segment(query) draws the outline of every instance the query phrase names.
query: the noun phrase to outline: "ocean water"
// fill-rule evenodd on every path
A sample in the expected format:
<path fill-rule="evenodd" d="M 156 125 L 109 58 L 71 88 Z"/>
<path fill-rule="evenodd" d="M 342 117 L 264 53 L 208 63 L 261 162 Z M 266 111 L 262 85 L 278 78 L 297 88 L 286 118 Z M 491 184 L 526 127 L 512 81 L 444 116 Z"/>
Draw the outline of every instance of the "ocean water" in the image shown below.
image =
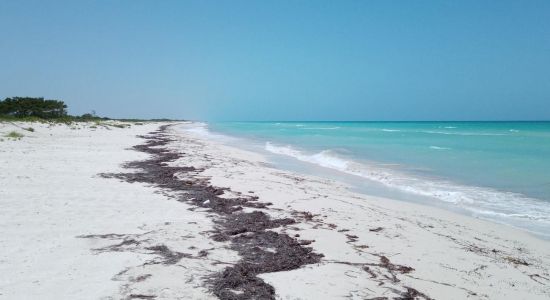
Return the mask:
<path fill-rule="evenodd" d="M 275 157 L 285 157 L 286 161 L 315 166 L 317 171 L 325 169 L 333 174 L 342 174 L 342 178 L 353 178 L 354 185 L 372 187 L 377 185 L 385 187 L 376 191 L 396 191 L 402 195 L 401 199 L 422 202 L 460 211 L 477 217 L 507 224 L 527 230 L 543 238 L 550 238 L 550 122 L 225 122 L 208 124 L 196 130 L 207 131 L 211 135 L 239 138 L 239 144 L 248 144 Z"/>

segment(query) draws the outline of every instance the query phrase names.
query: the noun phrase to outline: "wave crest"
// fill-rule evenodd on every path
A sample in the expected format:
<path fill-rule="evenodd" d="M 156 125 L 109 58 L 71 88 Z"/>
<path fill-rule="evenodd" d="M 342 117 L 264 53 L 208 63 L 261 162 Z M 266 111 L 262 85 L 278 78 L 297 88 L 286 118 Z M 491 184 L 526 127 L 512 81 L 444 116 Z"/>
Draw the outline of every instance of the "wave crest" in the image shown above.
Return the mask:
<path fill-rule="evenodd" d="M 289 146 L 280 146 L 267 142 L 264 149 L 275 154 L 285 155 L 306 162 L 329 168 L 368 179 L 398 190 L 432 198 L 455 205 L 472 213 L 477 216 L 510 220 L 515 220 L 519 222 L 523 219 L 536 220 L 550 225 L 550 207 L 539 200 L 526 197 L 520 194 L 500 191 L 489 188 L 463 185 L 444 180 L 425 178 L 382 166 L 378 164 L 369 164 L 346 159 L 338 156 L 334 151 L 326 150 L 313 154 L 308 154 Z M 432 149 L 443 150 L 448 149 L 443 147 L 431 146 Z"/>
<path fill-rule="evenodd" d="M 350 162 L 340 158 L 334 155 L 332 151 L 326 150 L 320 152 L 312 155 L 307 155 L 300 151 L 295 149 L 290 146 L 276 146 L 269 142 L 266 142 L 265 149 L 272 153 L 284 155 L 292 157 L 302 161 L 311 163 L 316 164 L 320 166 L 335 169 L 341 171 L 346 171 Z"/>

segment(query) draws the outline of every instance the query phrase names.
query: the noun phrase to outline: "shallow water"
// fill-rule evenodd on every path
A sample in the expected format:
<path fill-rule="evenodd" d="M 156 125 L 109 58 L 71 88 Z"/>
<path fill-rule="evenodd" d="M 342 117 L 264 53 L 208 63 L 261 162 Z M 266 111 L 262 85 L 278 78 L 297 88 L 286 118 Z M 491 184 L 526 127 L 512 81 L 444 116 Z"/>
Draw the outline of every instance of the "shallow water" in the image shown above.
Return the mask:
<path fill-rule="evenodd" d="M 208 128 L 194 128 L 213 137 L 231 136 L 240 138 L 240 144 L 246 143 L 259 146 L 276 157 L 286 158 L 286 167 L 293 161 L 317 166 L 316 173 L 323 169 L 341 172 L 343 179 L 353 178 L 354 185 L 383 186 L 382 190 L 421 197 L 430 200 L 425 202 L 460 210 L 475 216 L 523 228 L 546 238 L 550 238 L 550 122 L 225 122 L 208 124 Z"/>

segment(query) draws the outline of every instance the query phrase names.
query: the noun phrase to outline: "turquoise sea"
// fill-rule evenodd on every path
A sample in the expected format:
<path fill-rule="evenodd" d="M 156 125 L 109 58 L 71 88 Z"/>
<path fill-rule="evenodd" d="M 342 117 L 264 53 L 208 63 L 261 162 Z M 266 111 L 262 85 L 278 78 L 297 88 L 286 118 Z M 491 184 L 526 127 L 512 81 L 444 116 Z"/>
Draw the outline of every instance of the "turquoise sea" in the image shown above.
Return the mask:
<path fill-rule="evenodd" d="M 550 122 L 222 122 L 203 125 L 211 135 L 234 137 L 238 139 L 240 145 L 248 144 L 250 148 L 270 154 L 274 162 L 283 165 L 301 165 L 303 170 L 315 170 L 316 175 L 330 174 L 353 183 L 358 189 L 387 195 L 398 194 L 400 199 L 421 202 L 463 212 L 468 214 L 525 229 L 545 238 L 550 238 Z"/>

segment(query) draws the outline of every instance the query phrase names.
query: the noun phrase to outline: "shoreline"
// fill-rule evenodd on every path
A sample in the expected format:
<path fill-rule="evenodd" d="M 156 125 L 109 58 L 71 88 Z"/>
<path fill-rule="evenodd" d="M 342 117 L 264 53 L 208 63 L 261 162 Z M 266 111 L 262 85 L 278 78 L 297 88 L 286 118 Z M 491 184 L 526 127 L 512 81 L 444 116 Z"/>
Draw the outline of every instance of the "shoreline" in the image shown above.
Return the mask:
<path fill-rule="evenodd" d="M 469 210 L 463 207 L 457 207 L 449 205 L 444 201 L 434 199 L 427 196 L 422 196 L 413 194 L 398 190 L 393 187 L 386 186 L 378 182 L 373 182 L 369 181 L 367 185 L 361 184 L 366 178 L 329 167 L 325 167 L 313 162 L 308 162 L 292 156 L 278 155 L 271 151 L 266 149 L 259 144 L 264 141 L 254 140 L 249 140 L 245 137 L 212 131 L 207 128 L 207 123 L 195 121 L 186 121 L 186 125 L 198 124 L 200 126 L 187 128 L 182 128 L 186 133 L 200 140 L 205 140 L 231 148 L 236 148 L 245 152 L 250 152 L 262 157 L 262 162 L 271 168 L 277 169 L 284 172 L 296 173 L 300 176 L 309 177 L 317 177 L 333 181 L 345 186 L 354 193 L 363 195 L 367 197 L 374 197 L 388 201 L 396 201 L 416 205 L 425 206 L 445 211 L 494 224 L 507 226 L 511 229 L 518 230 L 540 240 L 546 241 L 550 241 L 550 235 L 546 235 L 540 232 L 536 231 L 507 222 L 480 216 Z M 297 123 L 308 123 L 308 121 L 294 121 Z M 334 121 L 328 121 L 325 123 L 331 123 Z M 268 140 L 266 144 L 272 144 Z M 410 121 L 414 123 L 419 123 L 416 121 Z M 438 120 L 433 122 L 440 123 Z M 315 173 L 321 173 L 317 176 Z M 425 121 L 430 123 L 433 121 Z"/>
<path fill-rule="evenodd" d="M 125 165 L 125 168 L 141 170 L 137 172 L 101 174 L 103 178 L 115 178 L 132 183 L 137 182 L 151 184 L 157 187 L 174 192 L 177 201 L 189 203 L 197 208 L 207 209 L 208 212 L 217 215 L 213 218 L 215 226 L 210 238 L 216 242 L 230 242 L 229 248 L 237 253 L 242 259 L 206 280 L 206 284 L 219 299 L 274 299 L 275 290 L 256 276 L 258 274 L 296 269 L 304 265 L 318 263 L 322 255 L 313 253 L 311 247 L 304 247 L 312 242 L 301 240 L 269 230 L 295 224 L 295 220 L 289 218 L 273 219 L 261 210 L 272 204 L 260 202 L 256 196 L 240 195 L 236 197 L 221 197 L 228 189 L 211 186 L 207 181 L 196 178 L 195 174 L 202 171 L 193 167 L 175 167 L 168 164 L 184 156 L 180 152 L 167 150 L 166 145 L 173 141 L 165 132 L 169 125 L 163 125 L 156 131 L 144 136 L 145 143 L 133 147 L 134 149 L 152 155 L 148 160 L 131 162 Z M 172 251 L 164 245 L 146 248 L 146 249 L 160 252 L 165 258 L 164 264 L 177 264 L 186 254 Z M 195 258 L 207 257 L 209 252 L 203 248 Z M 254 209 L 248 213 L 244 208 Z"/>
<path fill-rule="evenodd" d="M 15 177 L 1 176 L 5 198 L 1 204 L 10 208 L 2 213 L 4 239 L 0 242 L 2 274 L 9 274 L 37 259 L 47 261 L 42 265 L 30 264 L 20 276 L 1 278 L 0 296 L 38 295 L 95 299 L 102 297 L 172 299 L 182 295 L 200 299 L 247 299 L 255 295 L 285 299 L 383 298 L 394 299 L 546 299 L 550 294 L 550 244 L 520 231 L 436 208 L 354 193 L 345 185 L 335 181 L 271 168 L 261 155 L 186 134 L 169 126 L 176 123 L 154 123 L 129 128 L 91 129 L 85 126 L 79 131 L 58 127 L 52 129 L 41 125 L 31 138 L 0 145 L 0 150 L 10 154 L 10 160 L 2 161 L 2 167 L 13 171 Z M 160 126 L 168 126 L 146 145 L 143 138 Z M 49 289 L 31 282 L 30 271 L 38 281 L 47 281 Z M 54 190 L 43 183 L 68 182 Z M 16 159 L 25 161 L 30 168 L 17 167 Z M 71 169 L 68 160 L 81 165 L 78 171 Z M 32 181 L 32 189 L 23 189 L 24 180 Z M 59 263 L 67 256 L 75 258 L 67 264 Z M 275 266 L 271 265 L 285 257 L 293 258 Z M 51 278 L 51 268 L 63 276 Z M 37 232 L 30 241 L 24 232 Z M 123 162 L 137 170 L 121 168 Z M 28 224 L 24 221 L 35 218 L 38 223 Z M 68 285 L 67 291 L 56 290 L 63 285 Z M 34 246 L 37 250 L 23 248 L 25 244 Z M 130 149 L 146 150 L 147 155 Z M 53 157 L 40 153 L 49 150 Z M 33 182 L 35 176 L 45 182 Z M 95 286 L 95 296 L 89 293 Z"/>
<path fill-rule="evenodd" d="M 400 264 L 410 266 L 418 272 L 422 271 L 422 276 L 404 276 L 408 284 L 425 284 L 430 292 L 426 294 L 435 298 L 458 299 L 476 296 L 480 298 L 521 299 L 534 295 L 513 294 L 509 289 L 520 281 L 524 284 L 533 279 L 528 276 L 522 280 L 519 269 L 525 267 L 522 263 L 532 264 L 526 261 L 529 256 L 533 256 L 533 264 L 541 264 L 543 276 L 548 275 L 549 243 L 521 230 L 434 207 L 356 193 L 350 190 L 348 186 L 337 181 L 270 168 L 269 164 L 261 155 L 177 131 L 187 143 L 198 143 L 209 157 L 222 154 L 231 158 L 214 163 L 200 162 L 210 166 L 205 172 L 215 186 L 227 186 L 236 191 L 244 193 L 253 186 L 254 194 L 274 203 L 276 209 L 294 208 L 308 210 L 320 216 L 326 216 L 324 223 L 335 224 L 338 228 L 355 227 L 351 234 L 352 250 L 368 249 L 373 252 L 384 253 Z M 317 241 L 311 245 L 323 254 L 339 257 L 341 249 L 332 249 L 329 234 L 316 232 L 323 225 L 309 223 L 301 234 Z M 509 285 L 489 279 L 485 288 L 479 288 L 481 284 L 476 282 L 485 276 L 492 277 L 507 268 L 510 273 L 503 276 Z M 470 273 L 474 277 L 466 280 L 459 275 L 447 282 L 437 282 L 437 278 L 449 278 L 447 267 L 454 268 L 456 273 Z M 538 289 L 548 296 L 550 282 L 546 282 Z M 263 278 L 273 277 L 275 286 L 283 278 L 268 273 Z M 427 265 L 422 268 L 408 262 L 426 260 Z M 340 234 L 339 240 L 346 245 L 351 240 L 345 235 Z M 315 199 L 335 199 L 316 206 Z M 373 261 L 373 257 L 365 258 L 364 250 L 356 258 Z M 413 253 L 401 253 L 395 250 L 404 247 Z M 361 216 L 357 209 L 367 214 L 371 219 Z M 367 286 L 357 283 L 358 291 Z M 392 216 L 387 220 L 381 219 L 380 215 Z M 458 267 L 464 260 L 470 264 Z M 435 249 L 422 249 L 433 244 Z M 422 245 L 414 245 L 415 237 Z M 527 254 L 525 249 L 538 250 Z M 289 197 L 287 201 L 281 201 L 280 197 Z M 313 296 L 301 295 L 305 300 Z M 329 213 L 334 213 L 333 222 Z"/>
<path fill-rule="evenodd" d="M 442 136 L 483 135 L 506 136 L 506 139 L 518 139 L 517 132 L 528 132 L 523 127 L 511 133 L 507 130 L 489 133 L 469 132 L 468 126 L 461 124 L 449 127 L 439 124 L 434 128 L 451 128 L 446 132 L 433 132 L 427 128 L 405 128 L 392 122 L 392 126 L 362 126 L 346 127 L 342 124 L 329 127 L 320 122 L 310 125 L 306 122 L 280 123 L 269 122 L 265 124 L 231 122 L 199 123 L 195 125 L 181 126 L 183 130 L 197 133 L 199 138 L 207 138 L 232 146 L 264 155 L 274 167 L 307 175 L 319 176 L 346 183 L 364 194 L 436 207 L 524 230 L 542 239 L 550 240 L 548 193 L 537 195 L 519 188 L 527 185 L 542 191 L 547 184 L 540 182 L 540 174 L 531 173 L 533 179 L 529 180 L 529 173 L 524 174 L 526 169 L 516 169 L 517 165 L 501 162 L 502 173 L 506 174 L 513 169 L 518 180 L 514 182 L 503 181 L 499 184 L 501 178 L 493 171 L 484 172 L 478 169 L 469 169 L 468 164 L 456 165 L 456 161 L 465 159 L 465 150 L 460 146 L 464 141 L 451 146 L 449 141 L 416 141 L 420 145 L 405 147 L 407 142 L 389 149 L 400 148 L 405 159 L 393 156 L 386 159 L 380 156 L 380 145 L 397 143 L 400 135 L 404 140 L 415 139 L 414 133 L 429 133 L 431 138 Z M 432 161 L 455 161 L 444 165 L 436 162 L 436 167 L 426 161 L 418 162 L 429 152 L 433 152 Z M 477 161 L 492 160 L 486 157 L 469 157 L 466 161 Z M 364 131 L 365 138 L 356 141 L 357 130 Z M 485 152 L 487 144 L 479 145 L 479 152 Z M 437 143 L 444 147 L 437 150 L 432 150 Z M 524 157 L 526 163 L 533 162 L 529 157 Z M 457 128 L 463 128 L 461 132 L 456 132 Z M 371 143 L 364 143 L 369 139 L 373 139 Z"/>

